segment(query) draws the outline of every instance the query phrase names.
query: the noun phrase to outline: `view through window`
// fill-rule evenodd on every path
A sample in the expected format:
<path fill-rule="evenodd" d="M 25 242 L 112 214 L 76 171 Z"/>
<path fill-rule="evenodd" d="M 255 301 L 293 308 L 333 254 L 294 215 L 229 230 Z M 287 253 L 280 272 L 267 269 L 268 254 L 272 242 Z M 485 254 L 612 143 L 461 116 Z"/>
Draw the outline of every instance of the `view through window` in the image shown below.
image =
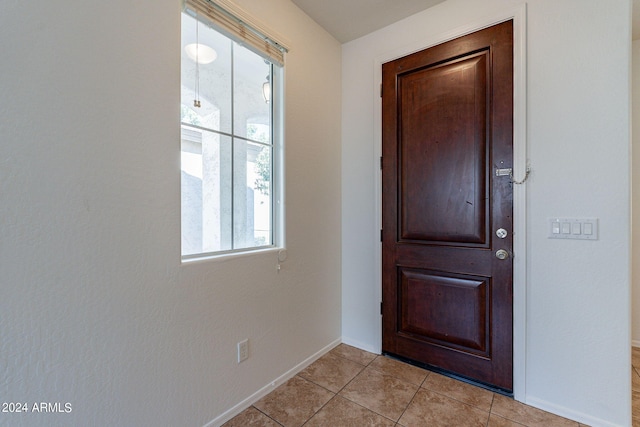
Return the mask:
<path fill-rule="evenodd" d="M 181 95 L 181 196 L 182 254 L 184 258 L 274 246 L 274 172 L 276 157 L 274 141 L 273 108 L 277 97 L 272 94 L 274 76 L 279 67 L 188 14 L 182 13 Z"/>

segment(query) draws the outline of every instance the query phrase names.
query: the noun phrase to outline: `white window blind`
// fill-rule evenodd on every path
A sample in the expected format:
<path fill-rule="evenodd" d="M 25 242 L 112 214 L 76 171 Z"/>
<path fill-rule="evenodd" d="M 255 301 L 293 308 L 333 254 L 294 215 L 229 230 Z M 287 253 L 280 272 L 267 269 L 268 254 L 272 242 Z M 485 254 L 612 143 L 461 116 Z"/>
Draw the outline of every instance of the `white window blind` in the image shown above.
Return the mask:
<path fill-rule="evenodd" d="M 288 50 L 285 45 L 269 34 L 264 29 L 260 29 L 230 12 L 214 0 L 184 0 L 184 11 L 204 23 L 211 23 L 219 30 L 256 53 L 263 56 L 274 63 L 283 66 L 285 54 Z"/>

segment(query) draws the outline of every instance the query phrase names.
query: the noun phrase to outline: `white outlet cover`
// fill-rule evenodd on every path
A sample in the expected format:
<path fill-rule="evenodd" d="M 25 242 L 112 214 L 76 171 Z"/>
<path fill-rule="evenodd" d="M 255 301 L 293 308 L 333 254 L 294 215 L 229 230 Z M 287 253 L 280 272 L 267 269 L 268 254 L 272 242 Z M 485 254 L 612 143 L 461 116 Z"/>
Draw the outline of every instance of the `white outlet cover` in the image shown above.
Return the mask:
<path fill-rule="evenodd" d="M 248 348 L 248 339 L 243 340 L 237 343 L 237 355 L 238 363 L 240 363 L 247 359 L 249 355 Z"/>

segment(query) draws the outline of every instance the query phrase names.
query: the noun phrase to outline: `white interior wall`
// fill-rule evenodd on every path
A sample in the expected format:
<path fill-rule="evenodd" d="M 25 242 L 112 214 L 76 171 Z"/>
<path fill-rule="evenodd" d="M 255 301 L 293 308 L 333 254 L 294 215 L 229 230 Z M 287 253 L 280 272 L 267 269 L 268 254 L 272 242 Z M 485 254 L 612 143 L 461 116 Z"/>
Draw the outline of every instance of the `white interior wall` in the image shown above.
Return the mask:
<path fill-rule="evenodd" d="M 632 342 L 634 346 L 640 347 L 640 172 L 640 129 L 640 40 L 634 40 L 632 46 L 632 133 L 633 137 L 632 172 L 633 177 L 632 196 L 632 209 L 633 215 L 632 220 L 634 225 L 632 229 L 633 236 L 632 269 L 632 281 L 633 285 L 632 300 Z"/>
<path fill-rule="evenodd" d="M 532 0 L 527 3 L 527 136 L 528 154 L 533 172 L 527 184 L 526 328 L 525 349 L 524 381 L 515 392 L 527 403 L 596 426 L 624 426 L 630 424 L 629 338 L 630 334 L 630 213 L 629 127 L 630 1 L 609 2 L 574 0 Z M 372 67 L 378 58 L 405 47 L 409 48 L 504 12 L 523 3 L 516 0 L 450 0 L 384 29 L 343 45 L 343 223 L 343 340 L 367 348 L 380 350 L 378 285 L 376 281 L 374 245 L 378 244 L 374 187 L 377 172 L 374 111 L 377 94 Z M 600 233 L 598 241 L 562 241 L 548 239 L 548 217 L 599 217 Z"/>
<path fill-rule="evenodd" d="M 288 0 L 237 0 L 238 5 L 290 41 L 286 70 L 286 228 L 288 259 L 277 274 L 275 252 L 184 265 L 180 263 L 179 160 L 180 2 L 176 0 L 81 2 L 66 0 L 54 2 L 1 2 L 0 9 L 0 220 L 0 391 L 3 401 L 71 403 L 71 414 L 0 414 L 0 424 L 16 426 L 66 425 L 129 426 L 219 424 L 237 405 L 296 366 L 338 342 L 341 333 L 340 318 L 340 196 L 341 46 Z M 249 337 L 249 360 L 236 364 L 236 342 Z"/>

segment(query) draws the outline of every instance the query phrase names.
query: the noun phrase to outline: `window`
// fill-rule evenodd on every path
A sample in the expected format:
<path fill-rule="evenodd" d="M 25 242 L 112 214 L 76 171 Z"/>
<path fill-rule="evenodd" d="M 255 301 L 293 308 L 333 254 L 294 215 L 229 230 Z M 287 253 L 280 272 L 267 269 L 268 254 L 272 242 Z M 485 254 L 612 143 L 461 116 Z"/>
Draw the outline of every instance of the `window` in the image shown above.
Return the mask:
<path fill-rule="evenodd" d="M 186 259 L 209 255 L 273 247 L 280 244 L 278 226 L 280 199 L 280 189 L 277 184 L 281 168 L 281 133 L 274 116 L 279 117 L 281 97 L 276 89 L 281 78 L 281 68 L 269 54 L 265 54 L 244 40 L 240 44 L 226 27 L 199 15 L 203 9 L 189 10 L 189 0 L 182 16 L 181 101 L 181 195 L 182 257 Z M 215 5 L 205 0 L 190 0 L 198 7 Z M 213 11 L 229 20 L 229 15 L 217 8 Z"/>

